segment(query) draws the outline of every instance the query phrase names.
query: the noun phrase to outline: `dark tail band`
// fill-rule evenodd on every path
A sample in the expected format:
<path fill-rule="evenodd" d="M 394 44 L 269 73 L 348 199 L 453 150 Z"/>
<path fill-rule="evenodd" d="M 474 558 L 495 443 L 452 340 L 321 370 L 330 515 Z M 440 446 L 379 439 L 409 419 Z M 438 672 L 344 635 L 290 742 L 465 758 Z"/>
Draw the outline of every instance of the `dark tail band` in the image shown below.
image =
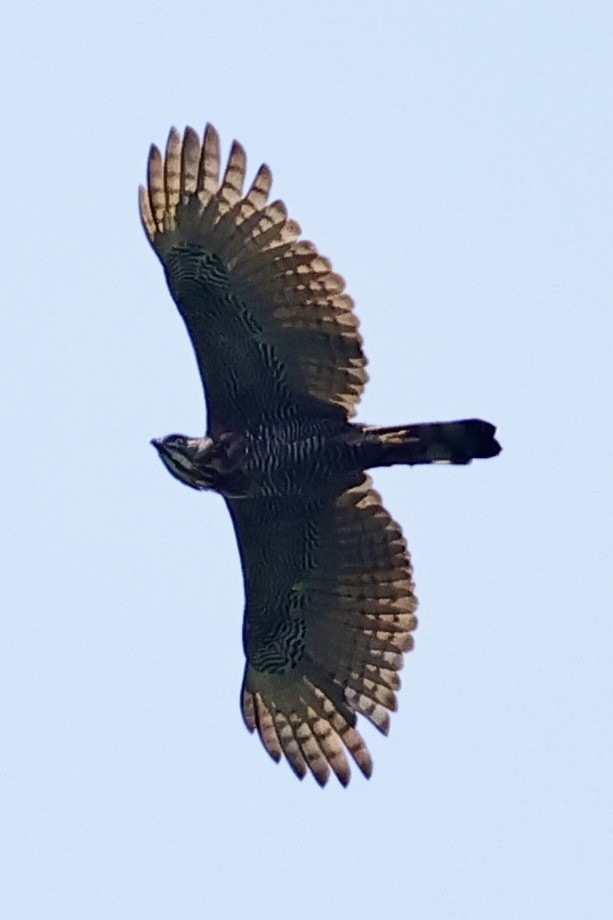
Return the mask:
<path fill-rule="evenodd" d="M 375 465 L 409 464 L 409 465 L 445 462 L 452 464 L 466 464 L 475 459 L 495 457 L 502 450 L 495 437 L 496 427 L 490 423 L 479 419 L 468 419 L 449 422 L 431 423 L 402 426 L 364 428 L 365 433 L 376 437 L 380 447 L 380 459 Z"/>

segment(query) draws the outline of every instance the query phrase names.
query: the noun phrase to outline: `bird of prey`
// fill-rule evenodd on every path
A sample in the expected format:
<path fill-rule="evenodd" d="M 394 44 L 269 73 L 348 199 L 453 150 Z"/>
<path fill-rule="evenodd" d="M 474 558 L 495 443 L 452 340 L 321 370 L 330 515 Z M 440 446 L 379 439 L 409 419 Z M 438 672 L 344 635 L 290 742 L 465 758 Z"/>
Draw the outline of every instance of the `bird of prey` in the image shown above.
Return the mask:
<path fill-rule="evenodd" d="M 304 241 L 281 200 L 269 202 L 272 172 L 263 164 L 245 192 L 246 158 L 243 147 L 234 141 L 222 174 L 218 133 L 208 124 L 201 142 L 195 130 L 170 131 L 164 155 L 153 145 L 149 153 L 147 186 L 140 189 L 140 212 L 144 230 L 163 267 L 170 291 L 188 330 L 200 372 L 208 410 L 206 437 L 173 435 L 152 441 L 166 467 L 177 479 L 196 490 L 213 490 L 224 497 L 233 523 L 241 559 L 246 600 L 243 633 L 246 665 L 242 689 L 242 712 L 249 731 L 257 731 L 266 750 L 277 761 L 284 757 L 299 778 L 310 772 L 322 787 L 333 773 L 344 786 L 350 781 L 349 755 L 367 778 L 372 774 L 372 758 L 355 724 L 361 714 L 386 735 L 396 699 L 404 653 L 412 647 L 416 605 L 410 557 L 399 525 L 389 516 L 365 471 L 375 467 L 443 462 L 461 464 L 500 453 L 493 425 L 480 419 L 381 427 L 350 422 L 367 379 L 358 323 L 343 280 L 311 242 Z"/>

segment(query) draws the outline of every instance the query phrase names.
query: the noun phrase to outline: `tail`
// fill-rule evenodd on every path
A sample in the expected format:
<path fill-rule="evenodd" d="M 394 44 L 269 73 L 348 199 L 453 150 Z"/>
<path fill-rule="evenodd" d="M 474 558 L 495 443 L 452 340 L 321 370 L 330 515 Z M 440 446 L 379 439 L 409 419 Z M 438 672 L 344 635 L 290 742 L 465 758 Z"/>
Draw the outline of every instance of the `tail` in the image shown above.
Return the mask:
<path fill-rule="evenodd" d="M 494 425 L 479 419 L 469 419 L 457 421 L 388 427 L 365 427 L 364 433 L 374 437 L 378 446 L 374 451 L 375 459 L 373 466 L 385 466 L 397 464 L 427 464 L 437 462 L 444 462 L 452 464 L 467 464 L 473 459 L 494 457 L 500 453 L 501 447 L 494 437 L 496 430 Z"/>

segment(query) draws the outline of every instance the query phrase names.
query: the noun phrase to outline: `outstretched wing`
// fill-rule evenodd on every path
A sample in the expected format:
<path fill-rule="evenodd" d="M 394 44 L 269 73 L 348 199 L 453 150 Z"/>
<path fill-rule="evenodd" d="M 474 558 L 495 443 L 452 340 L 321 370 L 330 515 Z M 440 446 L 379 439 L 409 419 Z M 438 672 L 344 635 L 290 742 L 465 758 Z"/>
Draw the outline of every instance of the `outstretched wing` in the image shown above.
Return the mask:
<path fill-rule="evenodd" d="M 244 639 L 247 661 L 242 694 L 243 715 L 250 731 L 257 730 L 266 749 L 276 761 L 284 755 L 300 779 L 310 770 L 320 785 L 326 784 L 331 770 L 345 786 L 350 779 L 346 750 L 367 778 L 373 769 L 370 754 L 355 726 L 358 713 L 367 717 L 383 734 L 389 731 L 389 711 L 394 711 L 404 652 L 412 647 L 412 632 L 417 624 L 411 565 L 402 532 L 383 507 L 367 476 L 336 498 L 292 498 L 229 502 L 242 558 L 246 596 Z"/>
<path fill-rule="evenodd" d="M 189 127 L 182 137 L 172 128 L 164 157 L 154 145 L 149 153 L 147 188 L 140 188 L 140 212 L 145 231 L 164 267 L 172 295 L 185 322 L 194 347 L 208 403 L 210 433 L 242 427 L 293 406 L 313 414 L 352 413 L 366 381 L 365 362 L 351 297 L 344 293 L 345 283 L 312 243 L 299 239 L 300 229 L 280 201 L 267 203 L 273 177 L 267 165 L 260 166 L 246 195 L 243 191 L 246 169 L 245 151 L 234 141 L 224 175 L 220 180 L 219 138 L 214 128 L 208 125 L 201 145 L 198 135 Z"/>

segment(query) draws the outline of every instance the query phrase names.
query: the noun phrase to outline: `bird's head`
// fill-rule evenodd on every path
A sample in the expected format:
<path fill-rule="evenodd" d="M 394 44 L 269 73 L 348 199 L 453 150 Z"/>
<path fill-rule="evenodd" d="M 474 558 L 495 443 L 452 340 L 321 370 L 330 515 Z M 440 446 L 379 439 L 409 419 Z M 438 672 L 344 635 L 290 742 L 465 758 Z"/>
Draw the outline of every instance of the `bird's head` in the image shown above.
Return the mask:
<path fill-rule="evenodd" d="M 159 439 L 154 439 L 150 442 L 156 449 L 165 466 L 173 476 L 183 483 L 198 490 L 213 488 L 212 476 L 215 472 L 208 466 L 213 450 L 213 441 L 210 437 L 198 438 L 190 438 L 176 433 Z"/>

